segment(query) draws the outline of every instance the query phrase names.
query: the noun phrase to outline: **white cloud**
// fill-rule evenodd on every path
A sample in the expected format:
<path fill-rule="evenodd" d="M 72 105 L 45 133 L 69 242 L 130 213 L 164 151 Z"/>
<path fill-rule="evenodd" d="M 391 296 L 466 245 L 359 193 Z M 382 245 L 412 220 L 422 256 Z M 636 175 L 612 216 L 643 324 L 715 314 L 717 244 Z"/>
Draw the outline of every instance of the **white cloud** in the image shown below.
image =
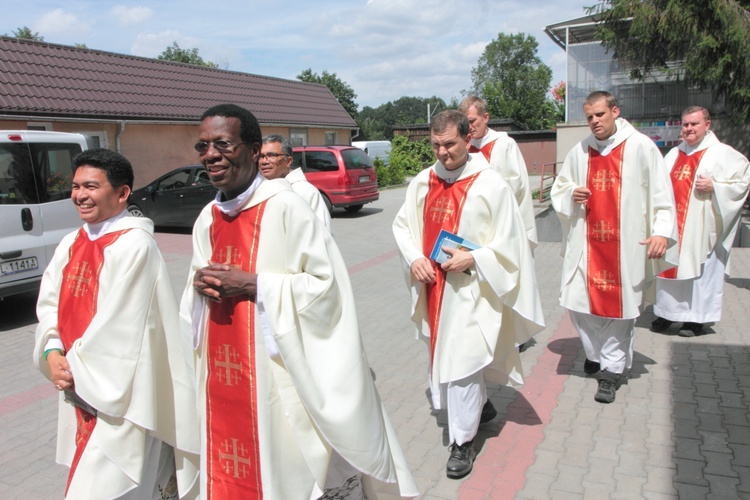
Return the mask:
<path fill-rule="evenodd" d="M 45 40 L 50 41 L 50 36 L 69 36 L 82 31 L 88 31 L 88 28 L 82 23 L 78 21 L 77 17 L 73 14 L 66 12 L 62 9 L 55 9 L 41 15 L 39 19 L 33 25 L 33 31 L 38 31 L 41 36 L 45 37 Z"/>
<path fill-rule="evenodd" d="M 162 53 L 166 48 L 171 46 L 173 42 L 177 42 L 181 49 L 186 49 L 199 48 L 200 41 L 196 38 L 185 35 L 177 31 L 170 31 L 172 30 L 153 34 L 144 33 L 138 34 L 132 46 L 132 54 L 144 57 L 155 57 Z"/>
<path fill-rule="evenodd" d="M 122 5 L 117 5 L 111 11 L 114 16 L 116 16 L 118 22 L 124 26 L 139 24 L 151 18 L 154 12 L 151 8 L 145 7 L 129 7 Z"/>

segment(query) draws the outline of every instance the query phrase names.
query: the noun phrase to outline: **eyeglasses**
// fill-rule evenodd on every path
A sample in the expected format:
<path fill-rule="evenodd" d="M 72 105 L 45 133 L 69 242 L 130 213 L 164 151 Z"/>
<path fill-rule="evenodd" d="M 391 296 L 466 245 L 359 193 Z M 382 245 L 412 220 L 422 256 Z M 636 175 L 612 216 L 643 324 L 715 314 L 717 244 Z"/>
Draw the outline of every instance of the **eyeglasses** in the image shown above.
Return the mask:
<path fill-rule="evenodd" d="M 266 158 L 271 161 L 275 161 L 277 158 L 289 156 L 289 155 L 282 153 L 278 153 L 270 152 L 268 153 L 261 153 L 259 156 L 259 160 L 266 159 Z"/>
<path fill-rule="evenodd" d="M 235 152 L 237 147 L 245 143 L 243 142 L 234 144 L 231 142 L 223 140 L 218 140 L 210 142 L 203 141 L 199 142 L 194 145 L 195 150 L 201 154 L 205 154 L 212 145 L 218 152 L 223 154 Z M 234 149 L 231 147 L 234 146 Z"/>

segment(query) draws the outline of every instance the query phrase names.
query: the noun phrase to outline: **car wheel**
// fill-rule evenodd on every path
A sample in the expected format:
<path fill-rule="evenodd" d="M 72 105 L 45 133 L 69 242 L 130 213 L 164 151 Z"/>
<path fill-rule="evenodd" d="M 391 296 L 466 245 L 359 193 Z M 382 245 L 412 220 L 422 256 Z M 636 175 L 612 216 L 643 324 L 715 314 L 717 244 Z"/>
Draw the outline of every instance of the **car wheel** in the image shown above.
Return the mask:
<path fill-rule="evenodd" d="M 322 193 L 321 194 L 322 198 L 329 213 L 329 215 L 332 215 L 333 210 L 333 206 L 331 202 L 327 196 Z"/>
<path fill-rule="evenodd" d="M 358 204 L 356 205 L 352 205 L 345 207 L 345 210 L 350 213 L 354 213 L 357 212 L 362 209 L 364 205 L 362 204 Z"/>
<path fill-rule="evenodd" d="M 138 217 L 145 217 L 145 216 L 141 209 L 136 205 L 131 205 L 127 207 L 127 211 L 129 212 L 131 216 Z"/>

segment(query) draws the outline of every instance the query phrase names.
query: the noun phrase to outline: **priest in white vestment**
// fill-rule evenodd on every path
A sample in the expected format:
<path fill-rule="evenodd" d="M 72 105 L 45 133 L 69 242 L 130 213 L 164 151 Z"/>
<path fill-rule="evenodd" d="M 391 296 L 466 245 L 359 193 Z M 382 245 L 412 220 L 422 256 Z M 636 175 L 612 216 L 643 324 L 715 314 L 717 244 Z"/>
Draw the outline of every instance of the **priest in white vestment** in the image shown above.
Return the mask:
<path fill-rule="evenodd" d="M 729 257 L 750 183 L 750 165 L 746 157 L 728 145 L 721 143 L 710 128 L 711 122 L 709 111 L 702 107 L 692 105 L 682 113 L 682 143 L 667 154 L 665 160 L 670 176 L 676 201 L 680 251 L 678 267 L 666 272 L 657 279 L 656 298 L 654 309 L 657 318 L 652 324 L 652 330 L 658 332 L 666 331 L 674 322 L 683 322 L 679 331 L 680 336 L 691 337 L 702 333 L 704 323 L 721 321 L 724 275 L 729 273 Z"/>
<path fill-rule="evenodd" d="M 406 281 L 412 296 L 412 319 L 416 324 L 418 335 L 428 343 L 429 381 L 433 409 L 447 409 L 451 450 L 445 473 L 450 478 L 461 478 L 472 470 L 475 453 L 473 443 L 479 424 L 494 418 L 496 412 L 487 398 L 485 380 L 498 384 L 521 384 L 523 380 L 521 361 L 516 347 L 544 328 L 544 323 L 531 250 L 520 212 L 510 186 L 487 162 L 482 155 L 468 153 L 470 137 L 468 119 L 460 111 L 452 110 L 438 114 L 431 123 L 431 142 L 439 162 L 415 176 L 408 187 L 405 202 L 393 223 L 393 231 L 402 259 Z M 446 248 L 450 258 L 440 265 L 430 257 L 440 230 L 446 230 L 476 245 L 472 250 Z"/>
<path fill-rule="evenodd" d="M 258 165 L 260 174 L 268 180 L 283 178 L 291 184 L 292 189 L 308 203 L 315 214 L 321 221 L 329 232 L 333 235 L 330 213 L 321 193 L 315 186 L 308 182 L 301 168 L 292 169 L 293 157 L 293 150 L 291 144 L 283 137 L 277 134 L 263 136 L 261 153 Z"/>
<path fill-rule="evenodd" d="M 227 103 L 207 110 L 202 117 L 196 149 L 219 194 L 201 213 L 193 229 L 193 257 L 180 312 L 186 332 L 194 341 L 201 424 L 201 493 L 203 498 L 237 498 L 296 499 L 416 496 L 418 492 L 375 386 L 360 337 L 353 295 L 346 266 L 332 237 L 305 202 L 284 179 L 268 180 L 258 174 L 257 163 L 261 148 L 260 126 L 251 112 Z"/>
<path fill-rule="evenodd" d="M 491 167 L 498 171 L 511 187 L 518 205 L 523 220 L 527 238 L 533 251 L 538 243 L 533 204 L 526 163 L 516 142 L 505 132 L 492 130 L 488 125 L 489 117 L 485 101 L 477 96 L 468 96 L 462 100 L 458 109 L 467 115 L 470 125 L 471 142 L 469 152 L 474 153 L 481 153 L 489 163 Z"/>
<path fill-rule="evenodd" d="M 149 219 L 129 217 L 126 208 L 133 181 L 132 166 L 123 156 L 108 150 L 88 150 L 75 158 L 72 198 L 84 223 L 83 228 L 64 237 L 44 274 L 37 306 L 38 323 L 33 358 L 36 367 L 60 390 L 56 461 L 71 468 L 66 488 L 66 498 L 169 499 L 180 498 L 197 496 L 199 439 L 197 419 L 192 409 L 196 404 L 190 340 L 180 335 L 178 308 L 167 270 L 153 235 L 153 224 Z M 66 397 L 80 400 L 78 407 L 66 401 Z"/>
<path fill-rule="evenodd" d="M 552 188 L 551 199 L 563 229 L 562 253 L 564 258 L 561 280 L 560 304 L 569 311 L 572 322 L 580 334 L 586 355 L 585 372 L 598 378 L 597 402 L 607 403 L 614 402 L 616 389 L 624 380 L 632 365 L 634 324 L 644 305 L 647 291 L 658 273 L 676 264 L 677 255 L 674 202 L 661 154 L 652 140 L 637 131 L 622 118 L 614 96 L 607 92 L 596 91 L 588 96 L 583 106 L 592 133 L 569 152 Z"/>

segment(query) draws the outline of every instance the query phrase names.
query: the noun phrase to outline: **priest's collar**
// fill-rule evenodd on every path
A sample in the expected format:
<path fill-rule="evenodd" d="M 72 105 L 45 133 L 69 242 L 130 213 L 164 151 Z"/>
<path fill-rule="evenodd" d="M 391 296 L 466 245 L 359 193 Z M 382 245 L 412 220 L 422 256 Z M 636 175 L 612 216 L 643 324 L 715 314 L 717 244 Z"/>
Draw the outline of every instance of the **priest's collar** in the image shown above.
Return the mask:
<path fill-rule="evenodd" d="M 246 204 L 263 180 L 262 175 L 256 174 L 255 178 L 248 188 L 242 193 L 236 197 L 230 200 L 222 201 L 223 194 L 220 190 L 216 196 L 216 205 L 221 212 L 233 217 L 237 215 Z"/>
<path fill-rule="evenodd" d="M 685 154 L 689 156 L 698 151 L 710 145 L 711 137 L 714 133 L 710 130 L 708 130 L 702 140 L 694 146 L 690 146 L 687 142 L 683 141 Z"/>
<path fill-rule="evenodd" d="M 616 138 L 617 134 L 617 129 L 614 134 L 612 134 L 608 139 L 600 140 L 595 137 L 596 145 L 597 143 L 597 148 L 602 155 L 606 156 L 612 149 L 615 143 Z"/>
<path fill-rule="evenodd" d="M 471 155 L 468 155 L 466 163 L 454 170 L 449 170 L 439 161 L 436 163 L 434 171 L 437 176 L 444 181 L 450 184 L 454 183 L 458 180 L 468 164 L 472 157 Z"/>
<path fill-rule="evenodd" d="M 84 231 L 89 235 L 89 239 L 93 241 L 106 234 L 112 231 L 112 225 L 119 220 L 129 215 L 129 213 L 125 209 L 117 215 L 114 216 L 101 222 L 91 224 L 85 223 L 83 227 Z"/>

